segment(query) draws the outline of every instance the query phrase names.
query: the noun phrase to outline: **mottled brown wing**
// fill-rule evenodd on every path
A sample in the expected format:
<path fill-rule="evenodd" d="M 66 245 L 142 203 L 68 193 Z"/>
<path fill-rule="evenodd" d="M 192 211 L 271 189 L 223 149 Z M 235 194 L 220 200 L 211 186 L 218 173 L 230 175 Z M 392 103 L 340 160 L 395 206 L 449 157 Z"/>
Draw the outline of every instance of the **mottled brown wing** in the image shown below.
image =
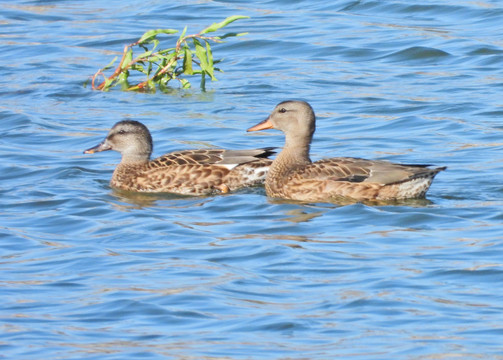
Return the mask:
<path fill-rule="evenodd" d="M 339 157 L 320 160 L 310 165 L 305 167 L 303 177 L 308 178 L 313 178 L 330 180 L 334 181 L 363 182 L 383 184 L 389 184 L 401 182 L 417 177 L 426 175 L 436 170 L 427 168 L 428 165 L 404 165 L 392 163 L 387 161 L 373 160 L 369 160 L 358 158 Z"/>
<path fill-rule="evenodd" d="M 161 167 L 165 167 L 185 165 L 204 165 L 209 164 L 234 165 L 234 166 L 257 160 L 259 158 L 266 158 L 274 153 L 273 148 L 266 148 L 262 149 L 240 150 L 210 149 L 203 149 L 179 151 L 166 154 L 151 161 L 152 166 Z"/>
<path fill-rule="evenodd" d="M 291 172 L 295 174 L 295 177 L 306 179 L 329 180 L 336 181 L 345 181 L 360 182 L 366 180 L 370 175 L 370 170 L 366 168 L 369 164 L 356 161 L 362 159 L 339 157 L 341 158 L 331 158 L 320 160 L 308 165 L 304 165 Z"/>
<path fill-rule="evenodd" d="M 150 162 L 151 165 L 157 167 L 169 167 L 174 166 L 176 167 L 184 165 L 210 164 L 214 164 L 222 161 L 225 150 L 221 149 L 202 149 L 198 150 L 192 150 L 178 151 L 166 154 L 159 157 L 155 159 Z"/>

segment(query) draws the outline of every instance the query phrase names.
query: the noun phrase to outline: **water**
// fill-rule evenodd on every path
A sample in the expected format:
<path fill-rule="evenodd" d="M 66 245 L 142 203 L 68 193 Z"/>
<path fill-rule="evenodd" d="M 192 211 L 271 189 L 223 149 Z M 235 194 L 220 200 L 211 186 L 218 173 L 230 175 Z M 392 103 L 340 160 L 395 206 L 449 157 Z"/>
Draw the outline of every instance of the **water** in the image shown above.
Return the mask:
<path fill-rule="evenodd" d="M 498 1 L 334 1 L 184 1 L 174 5 L 161 1 L 2 1 L 0 20 L 1 67 L 0 214 L 0 359 L 386 359 L 503 359 L 503 299 L 500 289 L 503 282 L 502 99 L 503 81 L 502 4 Z M 277 102 L 294 97 L 310 101 L 319 116 L 311 157 L 356 156 L 449 167 L 435 179 L 426 201 L 413 201 L 388 206 L 307 204 L 268 200 L 261 188 L 220 196 L 187 199 L 168 195 L 137 197 L 114 192 L 107 184 L 119 156 L 115 152 L 83 156 L 82 151 L 100 141 L 114 123 L 128 117 L 148 124 L 155 141 L 155 156 L 177 149 L 211 146 L 240 149 L 261 146 L 282 146 L 283 138 L 278 131 L 245 134 L 245 130 L 267 116 Z M 228 30 L 250 34 L 213 47 L 215 57 L 224 59 L 218 82 L 210 83 L 205 94 L 196 88 L 171 94 L 101 93 L 82 87 L 83 82 L 147 29 L 188 27 L 192 33 L 235 13 L 252 16 L 231 26 Z"/>

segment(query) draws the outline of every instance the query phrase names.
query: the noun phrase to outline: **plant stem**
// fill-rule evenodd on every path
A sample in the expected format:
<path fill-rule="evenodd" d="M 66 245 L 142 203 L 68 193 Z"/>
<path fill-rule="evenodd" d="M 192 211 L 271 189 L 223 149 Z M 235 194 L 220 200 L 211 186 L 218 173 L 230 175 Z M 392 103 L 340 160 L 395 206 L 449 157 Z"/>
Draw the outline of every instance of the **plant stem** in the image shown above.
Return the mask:
<path fill-rule="evenodd" d="M 126 45 L 124 48 L 123 55 L 120 62 L 118 66 L 112 75 L 110 76 L 104 81 L 96 88 L 94 87 L 94 83 L 92 88 L 95 89 L 102 90 L 107 80 L 111 80 L 118 76 L 123 70 L 121 68 L 127 53 L 127 51 L 130 46 L 131 45 Z M 100 69 L 98 73 L 102 72 L 103 69 Z"/>

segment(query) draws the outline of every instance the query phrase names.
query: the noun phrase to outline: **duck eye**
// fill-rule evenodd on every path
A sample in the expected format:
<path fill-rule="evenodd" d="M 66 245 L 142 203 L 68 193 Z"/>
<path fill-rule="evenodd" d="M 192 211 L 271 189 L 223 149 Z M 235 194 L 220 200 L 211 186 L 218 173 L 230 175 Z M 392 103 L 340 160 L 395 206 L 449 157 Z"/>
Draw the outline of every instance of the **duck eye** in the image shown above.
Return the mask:
<path fill-rule="evenodd" d="M 124 130 L 119 130 L 118 134 L 121 134 L 122 135 L 126 133 L 126 131 Z"/>
<path fill-rule="evenodd" d="M 288 111 L 284 108 L 282 108 L 278 111 L 281 113 L 285 113 Z"/>

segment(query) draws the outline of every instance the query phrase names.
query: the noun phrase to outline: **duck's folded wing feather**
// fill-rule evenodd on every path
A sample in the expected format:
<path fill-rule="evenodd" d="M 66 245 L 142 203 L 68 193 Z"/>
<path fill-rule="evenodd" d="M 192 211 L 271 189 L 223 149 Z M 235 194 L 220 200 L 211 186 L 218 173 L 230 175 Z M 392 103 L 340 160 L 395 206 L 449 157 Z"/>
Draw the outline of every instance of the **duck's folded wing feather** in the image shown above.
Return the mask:
<path fill-rule="evenodd" d="M 445 169 L 441 168 L 431 169 L 427 167 L 430 165 L 404 165 L 392 163 L 387 161 L 373 160 L 369 160 L 358 158 L 338 157 L 340 158 L 331 158 L 320 160 L 305 167 L 302 172 L 302 177 L 314 179 L 322 179 L 334 181 L 363 182 L 382 184 L 391 184 L 406 181 L 418 177 L 427 176 Z"/>
<path fill-rule="evenodd" d="M 238 165 L 254 161 L 263 158 L 267 158 L 274 153 L 273 148 L 265 148 L 261 149 L 236 150 L 214 149 L 203 149 L 179 151 L 166 154 L 151 161 L 154 164 L 159 167 L 164 167 L 186 165 L 190 164 L 195 165 L 205 165 L 214 164 L 223 165 L 227 168 L 231 168 Z"/>

